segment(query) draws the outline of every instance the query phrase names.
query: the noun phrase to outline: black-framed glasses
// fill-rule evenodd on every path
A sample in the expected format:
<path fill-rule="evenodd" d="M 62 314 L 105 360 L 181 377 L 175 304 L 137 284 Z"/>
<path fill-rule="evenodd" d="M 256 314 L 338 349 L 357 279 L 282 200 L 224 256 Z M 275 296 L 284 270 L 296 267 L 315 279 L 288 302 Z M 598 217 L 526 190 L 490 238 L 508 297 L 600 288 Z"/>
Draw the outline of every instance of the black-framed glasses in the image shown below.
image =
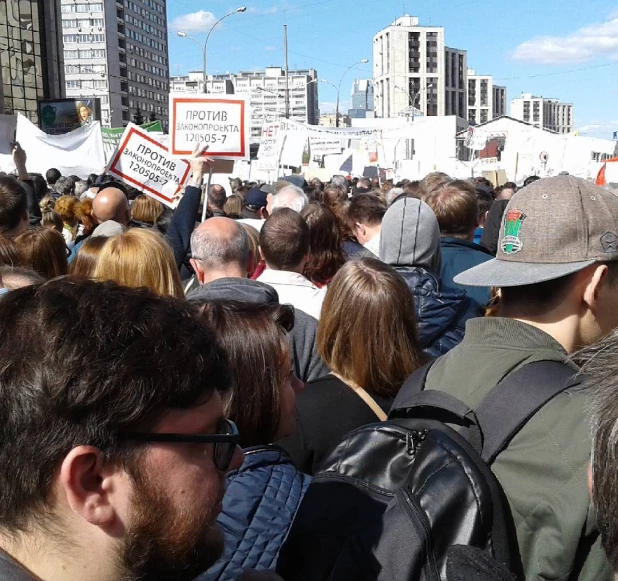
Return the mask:
<path fill-rule="evenodd" d="M 217 433 L 204 435 L 200 434 L 156 433 L 151 433 L 137 432 L 125 434 L 123 439 L 142 442 L 179 443 L 186 443 L 205 444 L 214 443 L 214 463 L 219 470 L 225 472 L 229 467 L 240 439 L 237 427 L 233 421 L 226 419 L 221 422 Z"/>

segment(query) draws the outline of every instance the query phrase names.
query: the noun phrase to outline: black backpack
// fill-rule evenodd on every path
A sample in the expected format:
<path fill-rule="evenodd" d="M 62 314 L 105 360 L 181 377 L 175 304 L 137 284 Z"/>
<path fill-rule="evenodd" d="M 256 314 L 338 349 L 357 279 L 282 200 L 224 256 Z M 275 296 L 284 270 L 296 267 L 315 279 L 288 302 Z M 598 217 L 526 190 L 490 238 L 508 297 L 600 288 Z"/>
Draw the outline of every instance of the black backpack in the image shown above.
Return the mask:
<path fill-rule="evenodd" d="M 279 556 L 277 571 L 283 578 L 295 581 L 447 581 L 448 548 L 458 545 L 477 547 L 519 576 L 521 567 L 514 526 L 502 488 L 488 466 L 534 414 L 560 392 L 574 385 L 575 372 L 559 361 L 544 361 L 528 364 L 508 376 L 494 388 L 475 412 L 446 392 L 423 390 L 431 363 L 413 373 L 399 392 L 387 421 L 364 426 L 348 434 L 323 463 L 309 487 Z"/>

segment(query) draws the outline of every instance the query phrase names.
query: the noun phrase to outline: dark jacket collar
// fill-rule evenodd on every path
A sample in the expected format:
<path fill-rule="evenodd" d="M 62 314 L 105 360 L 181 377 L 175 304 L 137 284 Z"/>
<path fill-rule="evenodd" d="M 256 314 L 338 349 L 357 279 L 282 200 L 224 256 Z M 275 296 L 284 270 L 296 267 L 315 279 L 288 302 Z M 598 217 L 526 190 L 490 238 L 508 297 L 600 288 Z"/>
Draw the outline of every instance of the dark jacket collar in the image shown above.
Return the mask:
<path fill-rule="evenodd" d="M 486 254 L 490 256 L 494 256 L 487 249 L 480 245 L 473 242 L 457 238 L 449 237 L 441 237 L 441 248 L 455 248 L 457 247 L 473 249 Z"/>

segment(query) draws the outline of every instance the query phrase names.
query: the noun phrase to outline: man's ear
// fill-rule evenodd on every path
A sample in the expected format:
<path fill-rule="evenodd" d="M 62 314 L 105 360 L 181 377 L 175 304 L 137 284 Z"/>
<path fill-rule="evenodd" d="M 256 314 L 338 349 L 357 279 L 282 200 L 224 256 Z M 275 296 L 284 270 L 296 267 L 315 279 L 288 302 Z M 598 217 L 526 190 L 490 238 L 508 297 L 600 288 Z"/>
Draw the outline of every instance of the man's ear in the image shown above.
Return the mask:
<path fill-rule="evenodd" d="M 247 266 L 246 270 L 247 276 L 249 276 L 254 272 L 257 267 L 258 261 L 256 256 L 252 249 L 249 253 L 249 258 L 247 262 Z"/>
<path fill-rule="evenodd" d="M 258 213 L 261 219 L 267 219 L 269 216 L 268 212 L 266 208 L 267 207 L 263 207 L 259 209 Z"/>
<path fill-rule="evenodd" d="M 112 466 L 105 467 L 102 454 L 98 448 L 91 446 L 78 446 L 70 451 L 64 459 L 61 465 L 58 483 L 64 493 L 69 508 L 87 522 L 95 526 L 106 527 L 110 526 L 117 517 L 116 510 L 111 501 L 110 495 L 115 491 L 119 475 L 118 469 Z"/>
<path fill-rule="evenodd" d="M 589 280 L 584 290 L 583 297 L 584 302 L 593 310 L 598 300 L 599 294 L 603 285 L 607 282 L 608 272 L 608 266 L 600 264 L 595 266 L 592 276 Z"/>
<path fill-rule="evenodd" d="M 205 276 L 205 271 L 202 265 L 197 259 L 191 258 L 190 263 L 194 270 L 199 284 L 204 284 Z"/>

